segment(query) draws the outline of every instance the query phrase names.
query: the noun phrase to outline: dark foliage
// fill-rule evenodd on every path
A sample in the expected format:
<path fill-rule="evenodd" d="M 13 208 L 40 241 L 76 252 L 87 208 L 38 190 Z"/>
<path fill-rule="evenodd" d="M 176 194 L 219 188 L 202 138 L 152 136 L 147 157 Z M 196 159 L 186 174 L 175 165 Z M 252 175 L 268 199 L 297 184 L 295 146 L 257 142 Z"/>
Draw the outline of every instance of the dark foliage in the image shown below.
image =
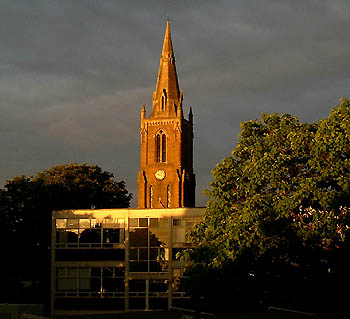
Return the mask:
<path fill-rule="evenodd" d="M 78 164 L 70 164 L 68 165 L 59 165 L 31 177 L 21 176 L 8 181 L 0 192 L 0 221 L 2 228 L 0 235 L 2 246 L 1 268 L 2 280 L 0 287 L 0 302 L 31 303 L 48 303 L 50 292 L 49 288 L 50 284 L 51 214 L 52 210 L 73 209 L 106 208 L 117 208 L 128 207 L 132 196 L 126 189 L 124 181 L 117 182 L 111 173 L 104 171 L 96 165 Z"/>
<path fill-rule="evenodd" d="M 197 225 L 191 235 L 195 249 L 187 250 L 182 257 L 187 263 L 190 290 L 194 298 L 203 297 L 208 311 L 220 309 L 224 312 L 244 311 L 274 306 L 314 312 L 326 317 L 331 313 L 333 318 L 344 316 L 348 309 L 342 287 L 349 286 L 350 245 L 350 101 L 344 98 L 340 106 L 334 108 L 328 118 L 315 124 L 300 123 L 298 119 L 289 115 L 263 114 L 261 120 L 242 123 L 239 143 L 233 151 L 232 156 L 227 158 L 212 171 L 214 179 L 207 194 L 210 198 L 203 223 Z"/>

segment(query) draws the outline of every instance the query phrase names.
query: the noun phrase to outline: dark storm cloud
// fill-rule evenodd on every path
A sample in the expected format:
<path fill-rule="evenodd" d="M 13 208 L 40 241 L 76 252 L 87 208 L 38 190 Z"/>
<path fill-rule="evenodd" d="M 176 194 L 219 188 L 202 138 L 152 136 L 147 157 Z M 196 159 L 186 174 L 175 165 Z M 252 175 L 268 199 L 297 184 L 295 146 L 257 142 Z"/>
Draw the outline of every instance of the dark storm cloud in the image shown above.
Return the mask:
<path fill-rule="evenodd" d="M 32 1 L 4 0 L 0 2 L 0 143 L 2 151 L 0 159 L 0 182 L 19 174 L 29 175 L 59 163 L 80 162 L 95 163 L 126 180 L 129 189 L 135 194 L 139 154 L 139 114 L 141 105 L 145 104 L 149 115 L 158 68 L 166 17 L 170 18 L 180 86 L 184 91 L 185 112 L 193 105 L 195 120 L 195 167 L 199 195 L 211 179 L 210 170 L 224 157 L 229 155 L 237 140 L 240 122 L 260 117 L 261 112 L 288 112 L 305 121 L 315 121 L 328 115 L 331 106 L 337 104 L 339 98 L 349 95 L 350 80 L 348 63 L 350 54 L 349 36 L 350 28 L 350 5 L 347 0 L 303 1 L 252 0 L 248 1 L 158 0 L 149 1 L 41 0 Z M 203 205 L 206 199 L 199 196 L 198 204 Z"/>

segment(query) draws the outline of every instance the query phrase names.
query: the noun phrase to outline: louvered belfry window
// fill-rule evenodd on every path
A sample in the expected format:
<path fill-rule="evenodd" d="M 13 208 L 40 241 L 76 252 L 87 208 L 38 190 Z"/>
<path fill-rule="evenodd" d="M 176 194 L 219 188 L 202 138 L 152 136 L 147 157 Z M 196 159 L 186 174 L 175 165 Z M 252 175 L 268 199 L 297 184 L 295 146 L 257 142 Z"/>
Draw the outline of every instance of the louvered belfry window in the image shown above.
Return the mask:
<path fill-rule="evenodd" d="M 166 161 L 166 156 L 167 140 L 166 133 L 165 135 L 161 129 L 158 134 L 156 136 L 156 162 L 161 162 L 165 163 Z"/>

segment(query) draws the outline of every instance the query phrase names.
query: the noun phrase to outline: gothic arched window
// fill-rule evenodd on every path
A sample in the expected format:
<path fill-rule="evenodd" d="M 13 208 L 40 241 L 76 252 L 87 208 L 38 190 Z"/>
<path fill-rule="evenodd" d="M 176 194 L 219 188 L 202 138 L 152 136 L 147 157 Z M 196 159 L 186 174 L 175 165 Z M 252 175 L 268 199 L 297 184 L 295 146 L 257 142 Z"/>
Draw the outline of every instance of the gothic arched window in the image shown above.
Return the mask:
<path fill-rule="evenodd" d="M 164 110 L 165 104 L 165 96 L 163 95 L 161 99 L 161 110 Z"/>
<path fill-rule="evenodd" d="M 152 204 L 153 200 L 153 188 L 151 184 L 150 187 L 150 196 L 149 194 L 150 200 L 150 208 L 153 208 L 153 202 Z"/>
<path fill-rule="evenodd" d="M 167 98 L 167 94 L 165 89 L 164 88 L 162 93 L 161 100 L 161 109 L 159 110 L 164 111 L 166 107 Z"/>
<path fill-rule="evenodd" d="M 167 138 L 165 133 L 161 130 L 157 133 L 156 138 L 156 162 L 166 162 L 166 150 Z"/>
<path fill-rule="evenodd" d="M 167 188 L 167 208 L 170 208 L 171 192 L 170 185 L 168 185 Z"/>

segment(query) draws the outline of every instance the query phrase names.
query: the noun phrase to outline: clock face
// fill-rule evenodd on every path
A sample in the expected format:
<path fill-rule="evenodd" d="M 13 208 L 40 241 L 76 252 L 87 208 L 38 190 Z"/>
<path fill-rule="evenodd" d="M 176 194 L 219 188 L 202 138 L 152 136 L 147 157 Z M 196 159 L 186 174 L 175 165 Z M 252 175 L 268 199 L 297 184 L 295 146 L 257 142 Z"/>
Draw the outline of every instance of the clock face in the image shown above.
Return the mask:
<path fill-rule="evenodd" d="M 157 170 L 155 173 L 155 175 L 156 179 L 161 180 L 163 180 L 165 177 L 165 171 L 160 169 L 161 170 Z"/>

